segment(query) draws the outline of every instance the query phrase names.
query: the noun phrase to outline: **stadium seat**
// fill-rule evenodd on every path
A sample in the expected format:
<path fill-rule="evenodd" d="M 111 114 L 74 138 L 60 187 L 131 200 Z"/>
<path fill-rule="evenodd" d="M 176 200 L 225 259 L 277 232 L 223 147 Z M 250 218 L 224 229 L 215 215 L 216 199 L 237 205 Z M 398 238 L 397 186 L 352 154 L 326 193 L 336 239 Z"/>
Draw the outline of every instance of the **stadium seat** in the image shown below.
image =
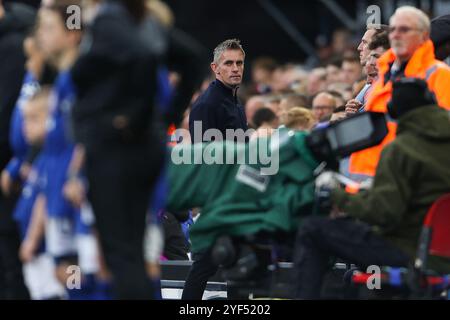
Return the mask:
<path fill-rule="evenodd" d="M 438 296 L 450 288 L 450 275 L 441 275 L 428 268 L 428 257 L 433 256 L 450 259 L 450 194 L 446 194 L 438 199 L 430 208 L 425 218 L 419 240 L 414 266 L 408 269 L 404 268 L 399 268 L 383 267 L 380 276 L 380 281 L 381 285 L 388 285 L 394 287 L 407 287 L 413 295 L 414 298 L 430 298 Z M 355 271 L 352 276 L 352 283 L 365 285 L 373 274 L 364 273 L 359 271 Z"/>

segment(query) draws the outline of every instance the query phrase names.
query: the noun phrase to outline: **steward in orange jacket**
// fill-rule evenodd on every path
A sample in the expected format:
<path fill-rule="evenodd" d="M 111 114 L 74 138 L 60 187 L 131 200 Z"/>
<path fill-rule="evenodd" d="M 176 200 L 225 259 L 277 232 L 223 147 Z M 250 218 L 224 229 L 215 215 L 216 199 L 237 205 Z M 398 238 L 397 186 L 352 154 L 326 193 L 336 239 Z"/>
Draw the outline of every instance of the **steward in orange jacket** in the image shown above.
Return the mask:
<path fill-rule="evenodd" d="M 429 88 L 435 95 L 439 106 L 450 110 L 450 67 L 442 62 L 435 59 L 433 42 L 427 39 L 414 53 L 407 63 L 402 64 L 399 70 L 392 72 L 392 67 L 396 58 L 394 51 L 391 49 L 378 59 L 379 75 L 379 80 L 373 85 L 373 89 L 368 99 L 365 110 L 375 112 L 387 113 L 387 104 L 391 98 L 392 92 L 392 80 L 404 77 L 411 77 L 420 78 L 426 80 Z M 380 145 L 354 153 L 351 157 L 349 171 L 354 174 L 361 174 L 374 177 L 382 148 L 394 139 L 396 134 L 397 124 L 391 120 L 388 123 L 389 133 Z"/>

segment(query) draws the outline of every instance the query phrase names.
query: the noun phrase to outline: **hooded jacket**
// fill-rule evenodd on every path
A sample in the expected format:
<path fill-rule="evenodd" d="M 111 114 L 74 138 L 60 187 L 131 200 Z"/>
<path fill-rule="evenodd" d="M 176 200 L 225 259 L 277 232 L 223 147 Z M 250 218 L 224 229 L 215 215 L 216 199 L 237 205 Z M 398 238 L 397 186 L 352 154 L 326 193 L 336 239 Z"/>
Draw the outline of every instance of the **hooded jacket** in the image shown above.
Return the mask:
<path fill-rule="evenodd" d="M 386 239 L 405 251 L 413 258 L 416 252 L 420 232 L 426 213 L 433 203 L 441 196 L 450 191 L 450 119 L 447 111 L 435 106 L 424 106 L 409 112 L 399 119 L 397 135 L 394 141 L 385 147 L 381 155 L 374 180 L 373 188 L 368 191 L 352 195 L 340 189 L 336 190 L 333 194 L 333 198 L 338 207 L 351 216 L 374 226 L 374 231 L 380 234 Z"/>

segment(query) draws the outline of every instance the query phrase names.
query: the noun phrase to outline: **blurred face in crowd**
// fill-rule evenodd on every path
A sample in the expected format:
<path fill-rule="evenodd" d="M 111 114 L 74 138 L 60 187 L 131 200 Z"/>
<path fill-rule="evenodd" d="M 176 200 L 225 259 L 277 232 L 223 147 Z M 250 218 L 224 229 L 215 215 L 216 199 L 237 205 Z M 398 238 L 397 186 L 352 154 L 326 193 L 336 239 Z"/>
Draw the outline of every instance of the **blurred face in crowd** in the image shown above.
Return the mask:
<path fill-rule="evenodd" d="M 26 70 L 32 73 L 35 78 L 39 78 L 43 68 L 44 64 L 44 57 L 41 50 L 39 49 L 35 38 L 33 37 L 28 37 L 24 42 L 24 50 L 27 58 L 26 65 Z"/>
<path fill-rule="evenodd" d="M 49 99 L 48 95 L 43 95 L 29 101 L 24 105 L 23 112 L 24 119 L 23 126 L 23 132 L 26 140 L 29 144 L 34 145 L 40 145 L 44 141 L 46 134 L 46 123 L 48 108 Z"/>
<path fill-rule="evenodd" d="M 349 32 L 346 30 L 344 30 L 340 29 L 342 30 L 337 30 L 333 32 L 332 39 L 332 44 L 333 52 L 336 53 L 343 53 L 345 50 L 348 44 L 350 36 Z"/>
<path fill-rule="evenodd" d="M 377 61 L 386 51 L 383 47 L 379 47 L 375 49 L 371 51 L 370 51 L 366 65 L 366 72 L 368 79 L 368 83 L 372 83 L 377 80 L 378 76 L 378 71 Z"/>
<path fill-rule="evenodd" d="M 372 38 L 375 33 L 375 29 L 370 29 L 365 32 L 365 33 L 357 49 L 360 55 L 360 60 L 361 66 L 367 65 L 366 64 L 370 50 L 369 51 L 368 47 Z"/>
<path fill-rule="evenodd" d="M 272 74 L 272 72 L 264 68 L 259 67 L 257 68 L 252 69 L 252 80 L 253 82 L 258 84 L 262 83 L 265 84 L 269 84 L 271 80 Z"/>
<path fill-rule="evenodd" d="M 336 83 L 341 81 L 342 79 L 341 69 L 338 67 L 334 65 L 328 65 L 326 68 L 327 76 L 327 80 L 328 84 L 332 83 Z"/>
<path fill-rule="evenodd" d="M 320 122 L 327 121 L 332 114 L 336 106 L 336 103 L 334 99 L 330 94 L 326 93 L 319 93 L 314 99 L 312 105 L 312 111 L 316 121 Z"/>
<path fill-rule="evenodd" d="M 57 63 L 63 54 L 69 50 L 78 46 L 81 36 L 81 32 L 74 30 L 72 31 L 67 28 L 65 22 L 60 14 L 56 11 L 44 8 L 39 11 L 39 20 L 37 32 L 37 37 L 39 45 L 46 59 L 50 62 Z"/>
<path fill-rule="evenodd" d="M 343 81 L 348 84 L 351 85 L 360 79 L 362 75 L 362 69 L 361 65 L 357 62 L 356 61 L 352 62 L 348 61 L 344 61 L 342 67 L 342 69 Z"/>
<path fill-rule="evenodd" d="M 211 63 L 211 67 L 216 76 L 216 78 L 226 85 L 232 88 L 239 86 L 242 82 L 244 67 L 244 53 L 240 50 L 225 50 L 217 63 L 215 62 Z"/>
<path fill-rule="evenodd" d="M 429 33 L 421 28 L 416 15 L 409 13 L 402 12 L 396 14 L 391 18 L 390 25 L 389 40 L 392 48 L 397 58 L 401 62 L 405 62 L 409 60 L 414 53 L 429 37 Z"/>
<path fill-rule="evenodd" d="M 308 95 L 312 96 L 323 90 L 325 90 L 327 83 L 327 77 L 326 70 L 322 68 L 319 68 L 312 70 L 308 77 L 307 90 Z"/>
<path fill-rule="evenodd" d="M 48 59 L 52 60 L 59 57 L 63 51 L 68 45 L 68 39 L 66 29 L 63 21 L 61 17 L 57 12 L 47 9 L 42 9 L 39 13 L 39 20 L 38 29 L 37 33 L 40 45 L 45 55 Z"/>
<path fill-rule="evenodd" d="M 264 107 L 265 107 L 269 109 L 274 112 L 277 117 L 281 116 L 280 115 L 281 110 L 280 109 L 280 99 L 274 98 L 275 99 L 270 99 L 265 103 Z"/>
<path fill-rule="evenodd" d="M 245 106 L 246 119 L 247 118 L 248 120 L 250 125 L 254 127 L 253 121 L 253 117 L 257 110 L 258 110 L 264 107 L 264 99 L 259 96 L 252 96 L 247 102 Z"/>

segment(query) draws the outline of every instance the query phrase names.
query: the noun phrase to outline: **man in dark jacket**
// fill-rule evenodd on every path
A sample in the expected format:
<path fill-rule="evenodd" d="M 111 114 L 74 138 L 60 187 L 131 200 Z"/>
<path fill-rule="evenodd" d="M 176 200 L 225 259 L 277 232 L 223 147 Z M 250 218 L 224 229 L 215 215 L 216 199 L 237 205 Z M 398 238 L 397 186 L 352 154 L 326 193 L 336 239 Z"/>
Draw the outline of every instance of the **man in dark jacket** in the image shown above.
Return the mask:
<path fill-rule="evenodd" d="M 197 99 L 192 108 L 189 119 L 189 128 L 192 142 L 196 143 L 204 141 L 207 142 L 212 140 L 212 137 L 205 137 L 204 135 L 207 130 L 213 129 L 219 130 L 212 134 L 216 140 L 225 140 L 227 136 L 227 129 L 232 130 L 242 129 L 243 131 L 247 131 L 247 120 L 243 106 L 239 102 L 237 96 L 237 91 L 242 81 L 244 68 L 245 53 L 238 39 L 231 39 L 223 42 L 216 47 L 214 51 L 214 60 L 211 64 L 211 68 L 217 79 L 211 83 L 206 91 Z M 230 140 L 234 139 L 234 131 L 230 131 Z M 245 140 L 244 135 L 241 139 L 237 139 L 240 141 Z"/>
<path fill-rule="evenodd" d="M 352 195 L 337 187 L 332 193 L 332 199 L 337 208 L 345 213 L 329 218 L 312 217 L 303 224 L 298 232 L 295 254 L 297 297 L 303 299 L 315 299 L 319 297 L 323 277 L 327 269 L 330 257 L 338 257 L 364 268 L 371 265 L 401 267 L 407 267 L 413 260 L 424 217 L 434 201 L 450 190 L 450 129 L 448 112 L 436 106 L 433 102 L 426 83 L 420 79 L 407 78 L 395 83 L 392 100 L 388 109 L 391 117 L 399 120 L 396 139 L 384 148 L 376 173 L 373 186 L 370 190 Z M 430 261 L 430 266 L 438 271 L 448 272 L 450 268 L 448 261 Z M 334 187 L 333 179 L 319 177 L 316 184 Z"/>
<path fill-rule="evenodd" d="M 11 115 L 20 91 L 25 73 L 25 57 L 23 47 L 23 41 L 28 31 L 34 23 L 35 12 L 27 6 L 20 4 L 13 4 L 3 5 L 0 0 L 0 171 L 2 171 L 10 159 L 11 153 L 9 142 L 9 134 Z M 29 294 L 23 282 L 20 262 L 18 259 L 19 239 L 16 226 L 12 219 L 12 212 L 15 201 L 11 199 L 0 193 L 0 299 L 29 299 Z"/>
<path fill-rule="evenodd" d="M 245 53 L 238 39 L 231 39 L 223 42 L 214 49 L 214 60 L 211 64 L 211 68 L 217 79 L 211 83 L 206 91 L 197 99 L 192 108 L 189 118 L 189 127 L 192 143 L 227 140 L 236 140 L 242 142 L 246 140 L 245 132 L 248 128 L 245 112 L 237 97 L 237 91 L 242 81 L 244 66 Z M 207 251 L 194 254 L 194 263 L 187 278 L 182 298 L 188 300 L 201 299 L 208 279 L 217 272 L 217 267 L 211 261 L 210 253 Z M 239 134 L 238 129 L 242 129 L 242 134 Z"/>

